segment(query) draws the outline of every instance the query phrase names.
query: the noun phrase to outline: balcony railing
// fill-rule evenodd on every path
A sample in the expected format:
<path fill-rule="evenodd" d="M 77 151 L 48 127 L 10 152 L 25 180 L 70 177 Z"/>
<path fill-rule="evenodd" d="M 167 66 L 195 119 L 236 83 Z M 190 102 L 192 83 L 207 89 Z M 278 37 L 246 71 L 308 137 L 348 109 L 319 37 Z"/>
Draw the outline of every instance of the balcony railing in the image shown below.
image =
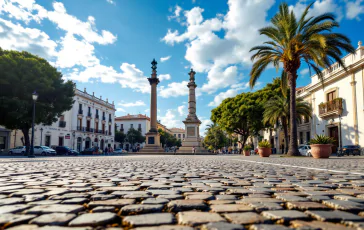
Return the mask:
<path fill-rule="evenodd" d="M 109 118 L 109 122 L 112 122 L 112 120 L 113 119 Z"/>
<path fill-rule="evenodd" d="M 343 109 L 342 102 L 342 98 L 337 98 L 333 100 L 328 102 L 319 104 L 319 116 L 323 118 L 333 116 L 341 115 Z"/>
<path fill-rule="evenodd" d="M 63 127 L 62 128 L 66 127 L 66 121 L 59 121 L 59 127 Z"/>
<path fill-rule="evenodd" d="M 96 114 L 95 117 L 97 119 L 99 119 L 99 114 Z"/>
<path fill-rule="evenodd" d="M 77 131 L 80 131 L 84 132 L 85 131 L 85 127 L 83 127 L 77 126 Z"/>
<path fill-rule="evenodd" d="M 92 115 L 91 111 L 90 113 L 89 111 L 87 114 L 88 117 L 91 117 Z"/>
<path fill-rule="evenodd" d="M 81 109 L 79 109 L 78 112 L 79 115 L 83 115 L 83 110 Z"/>
<path fill-rule="evenodd" d="M 105 116 L 103 116 L 102 119 L 104 122 L 106 120 Z"/>

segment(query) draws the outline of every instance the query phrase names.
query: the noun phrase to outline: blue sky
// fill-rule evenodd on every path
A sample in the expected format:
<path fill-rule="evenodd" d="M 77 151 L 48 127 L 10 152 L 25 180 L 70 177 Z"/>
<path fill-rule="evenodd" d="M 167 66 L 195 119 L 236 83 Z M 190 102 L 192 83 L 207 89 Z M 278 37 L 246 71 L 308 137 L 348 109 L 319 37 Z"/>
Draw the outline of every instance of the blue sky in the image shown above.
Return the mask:
<path fill-rule="evenodd" d="M 201 133 L 210 121 L 210 111 L 224 99 L 250 90 L 247 85 L 251 64 L 249 50 L 252 46 L 260 44 L 266 39 L 257 33 L 258 29 L 268 25 L 270 17 L 277 11 L 280 1 L 268 0 L 231 0 L 227 1 L 195 0 L 76 0 L 53 1 L 45 0 L 0 0 L 0 43 L 3 49 L 27 50 L 47 59 L 62 72 L 65 78 L 75 81 L 79 89 L 86 88 L 88 92 L 114 102 L 117 109 L 116 115 L 140 113 L 149 115 L 150 88 L 147 79 L 151 73 L 150 63 L 154 57 L 158 62 L 158 72 L 161 82 L 158 86 L 158 119 L 168 127 L 183 127 L 182 120 L 186 117 L 188 92 L 186 85 L 188 80 L 188 72 L 192 66 L 196 72 L 197 90 L 198 97 L 197 112 L 202 124 Z M 335 31 L 347 34 L 356 48 L 358 40 L 364 40 L 364 25 L 362 21 L 364 17 L 364 0 L 317 0 L 311 10 L 311 16 L 327 12 L 335 13 L 341 26 Z M 273 78 L 279 75 L 274 69 L 268 69 L 261 77 L 255 90 L 262 87 Z M 298 0 L 288 0 L 287 4 L 299 15 L 310 1 Z M 303 65 L 299 72 L 298 87 L 310 83 L 309 71 Z"/>

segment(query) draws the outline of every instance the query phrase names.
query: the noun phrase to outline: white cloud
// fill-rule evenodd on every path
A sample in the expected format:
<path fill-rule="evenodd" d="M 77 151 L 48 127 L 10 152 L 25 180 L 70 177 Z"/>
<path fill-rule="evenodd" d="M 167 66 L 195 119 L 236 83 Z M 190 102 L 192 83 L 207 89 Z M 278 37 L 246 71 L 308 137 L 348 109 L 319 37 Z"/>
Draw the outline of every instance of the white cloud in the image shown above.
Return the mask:
<path fill-rule="evenodd" d="M 10 21 L 5 20 L 0 18 L 0 44 L 3 49 L 8 49 L 22 51 L 24 50 L 40 56 L 46 58 L 51 59 L 57 55 L 56 49 L 57 43 L 50 39 L 50 38 L 47 34 L 40 30 L 31 28 L 25 28 L 19 24 L 15 24 Z"/>
<path fill-rule="evenodd" d="M 202 91 L 212 93 L 222 88 L 225 88 L 237 83 L 239 79 L 237 72 L 237 65 L 242 64 L 247 66 L 251 66 L 251 58 L 250 48 L 263 42 L 264 38 L 260 36 L 258 30 L 268 24 L 266 19 L 268 11 L 274 3 L 274 0 L 268 0 L 264 1 L 258 0 L 245 1 L 237 0 L 229 0 L 228 3 L 229 8 L 228 13 L 224 16 L 218 15 L 214 18 L 208 19 L 204 19 L 202 15 L 204 10 L 199 7 L 195 7 L 188 11 L 183 12 L 186 23 L 182 24 L 187 28 L 182 34 L 177 30 L 172 31 L 170 28 L 162 40 L 167 44 L 172 45 L 179 43 L 185 42 L 187 47 L 185 57 L 185 59 L 189 61 L 196 72 L 207 73 L 208 81 L 202 87 Z M 223 30 L 226 35 L 222 38 L 215 33 Z"/>
<path fill-rule="evenodd" d="M 106 0 L 108 3 L 116 5 L 115 4 L 117 3 L 113 0 Z"/>
<path fill-rule="evenodd" d="M 141 106 L 145 106 L 147 105 L 143 102 L 144 101 L 138 100 L 134 102 L 124 103 L 122 102 L 120 103 L 117 104 L 124 107 L 134 107 Z"/>
<path fill-rule="evenodd" d="M 170 59 L 171 57 L 172 56 L 168 56 L 164 57 L 161 57 L 160 60 L 162 62 L 164 62 Z"/>
<path fill-rule="evenodd" d="M 159 95 L 162 97 L 166 98 L 173 97 L 184 96 L 188 95 L 189 91 L 189 90 L 187 87 L 188 82 L 187 81 L 183 81 L 181 82 L 173 82 L 169 84 L 168 85 L 167 87 L 163 86 L 162 85 L 159 89 Z"/>
<path fill-rule="evenodd" d="M 180 15 L 183 9 L 179 6 L 177 5 L 176 4 L 175 9 L 173 13 L 173 15 L 167 17 L 169 21 L 175 19 L 179 22 L 180 22 Z"/>
<path fill-rule="evenodd" d="M 170 80 L 171 78 L 170 74 L 161 74 L 157 77 L 161 80 L 159 81 L 166 80 Z"/>
<path fill-rule="evenodd" d="M 182 127 L 184 126 L 181 120 L 177 118 L 176 117 L 175 111 L 171 109 L 168 109 L 164 116 L 159 116 L 158 118 L 162 124 L 169 128 L 176 127 Z"/>
<path fill-rule="evenodd" d="M 313 16 L 317 16 L 329 12 L 334 13 L 337 15 L 339 22 L 343 17 L 343 10 L 337 0 L 317 0 L 313 5 L 310 10 L 308 14 L 308 17 Z M 290 9 L 293 9 L 296 15 L 301 15 L 310 2 L 305 0 L 299 0 L 294 6 L 290 6 Z"/>
<path fill-rule="evenodd" d="M 362 4 L 364 1 L 364 0 L 357 0 L 353 1 L 347 1 L 346 6 L 346 18 L 351 19 L 353 19 L 360 20 L 359 16 L 360 14 L 364 14 L 364 4 Z"/>
<path fill-rule="evenodd" d="M 186 106 L 184 105 L 180 105 L 182 106 L 179 106 L 177 110 L 178 110 L 179 115 L 182 116 L 186 114 Z"/>
<path fill-rule="evenodd" d="M 300 75 L 307 75 L 309 72 L 309 68 L 304 68 L 306 69 L 302 69 L 300 72 Z"/>
<path fill-rule="evenodd" d="M 119 112 L 126 112 L 124 109 L 119 107 L 120 108 L 116 108 L 116 111 Z"/>
<path fill-rule="evenodd" d="M 241 89 L 242 88 L 236 88 L 234 89 L 229 89 L 225 92 L 222 92 L 215 96 L 213 101 L 208 104 L 208 106 L 215 107 L 219 105 L 224 99 L 234 97 L 238 94 Z"/>

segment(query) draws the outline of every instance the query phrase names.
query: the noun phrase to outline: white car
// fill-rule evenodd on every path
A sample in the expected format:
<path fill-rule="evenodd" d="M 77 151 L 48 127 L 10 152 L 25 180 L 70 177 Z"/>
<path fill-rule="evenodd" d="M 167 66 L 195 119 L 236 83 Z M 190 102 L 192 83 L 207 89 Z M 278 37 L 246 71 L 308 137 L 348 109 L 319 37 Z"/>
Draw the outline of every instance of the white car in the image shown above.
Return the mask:
<path fill-rule="evenodd" d="M 300 145 L 298 149 L 301 155 L 307 156 L 311 156 L 311 149 L 310 145 Z"/>
<path fill-rule="evenodd" d="M 44 155 L 42 156 L 49 155 L 54 155 L 54 156 L 56 155 L 56 151 L 55 150 L 50 148 L 46 146 L 34 146 L 34 154 L 37 155 Z"/>
<path fill-rule="evenodd" d="M 19 154 L 24 155 L 26 151 L 26 147 L 24 146 L 17 146 L 19 147 L 14 147 L 16 148 L 9 149 L 8 154 L 10 155 L 14 155 Z"/>

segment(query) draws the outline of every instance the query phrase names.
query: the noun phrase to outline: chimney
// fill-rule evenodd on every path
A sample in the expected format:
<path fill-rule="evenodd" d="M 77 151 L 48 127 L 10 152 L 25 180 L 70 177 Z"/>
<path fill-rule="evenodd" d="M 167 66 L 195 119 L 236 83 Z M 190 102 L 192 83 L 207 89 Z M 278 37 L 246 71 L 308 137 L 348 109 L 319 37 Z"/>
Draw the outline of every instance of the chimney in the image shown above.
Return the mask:
<path fill-rule="evenodd" d="M 100 94 L 100 98 L 102 101 L 102 96 Z"/>
<path fill-rule="evenodd" d="M 362 41 L 359 41 L 358 43 L 358 47 L 359 49 L 362 45 Z"/>
<path fill-rule="evenodd" d="M 106 102 L 108 102 L 108 98 L 106 98 Z"/>
<path fill-rule="evenodd" d="M 94 93 L 93 91 L 93 95 L 94 97 Z"/>
<path fill-rule="evenodd" d="M 85 86 L 84 91 L 86 94 L 86 88 Z"/>

